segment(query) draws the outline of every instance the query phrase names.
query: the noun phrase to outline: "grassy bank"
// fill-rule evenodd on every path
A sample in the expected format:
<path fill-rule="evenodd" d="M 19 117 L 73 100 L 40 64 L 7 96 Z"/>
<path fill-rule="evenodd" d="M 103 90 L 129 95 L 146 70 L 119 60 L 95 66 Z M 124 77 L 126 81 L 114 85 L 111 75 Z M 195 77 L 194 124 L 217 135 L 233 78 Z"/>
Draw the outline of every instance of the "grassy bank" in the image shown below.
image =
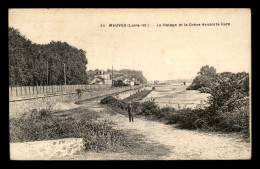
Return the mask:
<path fill-rule="evenodd" d="M 103 150 L 114 149 L 121 146 L 128 146 L 128 142 L 125 138 L 125 134 L 121 130 L 117 130 L 113 129 L 111 125 L 114 122 L 108 121 L 99 121 L 95 120 L 100 116 L 95 112 L 88 112 L 84 109 L 77 108 L 77 109 L 67 111 L 57 112 L 56 113 L 49 110 L 42 110 L 40 111 L 34 110 L 28 113 L 25 113 L 22 117 L 18 118 L 10 118 L 10 142 L 19 142 L 34 141 L 47 140 L 67 138 L 83 138 L 84 142 L 84 146 L 86 150 L 94 150 L 98 151 Z"/>
<path fill-rule="evenodd" d="M 113 129 L 114 122 L 101 117 L 105 114 L 115 115 L 116 114 L 109 109 L 105 109 L 100 112 L 90 110 L 82 107 L 64 111 L 54 112 L 50 110 L 32 111 L 24 114 L 18 118 L 10 118 L 10 143 L 33 141 L 50 140 L 68 138 L 83 138 L 85 151 L 93 151 L 107 153 L 125 153 L 129 154 L 129 158 L 140 159 L 158 159 L 162 156 L 167 155 L 171 151 L 164 145 L 151 143 L 147 143 L 142 135 L 132 131 Z"/>
<path fill-rule="evenodd" d="M 136 101 L 138 101 L 144 98 L 150 93 L 151 93 L 152 90 L 145 90 L 143 91 L 142 91 L 138 93 L 132 95 L 122 100 L 125 102 Z"/>

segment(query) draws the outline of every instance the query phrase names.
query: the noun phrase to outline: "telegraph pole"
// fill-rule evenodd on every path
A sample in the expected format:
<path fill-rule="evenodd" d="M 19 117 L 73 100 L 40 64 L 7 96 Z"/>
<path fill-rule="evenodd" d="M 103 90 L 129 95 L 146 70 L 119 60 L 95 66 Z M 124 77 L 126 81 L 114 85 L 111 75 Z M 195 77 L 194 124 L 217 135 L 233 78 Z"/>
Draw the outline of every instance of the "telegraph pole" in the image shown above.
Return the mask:
<path fill-rule="evenodd" d="M 66 86 L 66 77 L 65 66 L 65 62 L 64 64 L 64 83 Z"/>
<path fill-rule="evenodd" d="M 83 74 L 82 84 L 84 84 L 84 71 Z"/>
<path fill-rule="evenodd" d="M 48 84 L 48 60 L 47 62 L 47 86 Z"/>
<path fill-rule="evenodd" d="M 112 67 L 112 88 L 114 86 L 113 79 L 113 64 Z"/>

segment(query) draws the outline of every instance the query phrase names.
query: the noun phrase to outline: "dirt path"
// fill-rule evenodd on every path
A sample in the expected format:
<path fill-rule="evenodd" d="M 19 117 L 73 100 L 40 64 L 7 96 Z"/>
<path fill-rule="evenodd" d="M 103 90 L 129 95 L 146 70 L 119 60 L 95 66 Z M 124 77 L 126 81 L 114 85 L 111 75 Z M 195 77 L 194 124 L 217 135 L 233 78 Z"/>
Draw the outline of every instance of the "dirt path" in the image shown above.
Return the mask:
<path fill-rule="evenodd" d="M 92 101 L 81 106 L 92 109 L 98 111 L 102 110 L 103 114 L 102 119 L 109 119 L 115 122 L 115 127 L 119 129 L 126 130 L 131 130 L 136 133 L 144 135 L 145 139 L 149 142 L 156 142 L 167 146 L 171 151 L 170 155 L 162 157 L 162 159 L 169 160 L 176 160 L 180 159 L 182 160 L 205 159 L 248 159 L 251 157 L 250 148 L 250 143 L 247 143 L 238 138 L 236 138 L 226 134 L 221 134 L 204 132 L 185 130 L 176 128 L 172 125 L 166 125 L 162 122 L 152 121 L 141 117 L 135 118 L 133 123 L 129 123 L 127 116 L 119 114 L 114 115 L 105 112 L 108 111 L 114 111 L 112 110 L 103 109 L 98 105 L 98 101 Z"/>
<path fill-rule="evenodd" d="M 124 149 L 120 152 L 110 152 L 80 151 L 80 153 L 72 153 L 78 149 L 77 146 L 82 139 L 77 139 L 73 138 L 58 140 L 52 140 L 24 143 L 13 143 L 12 146 L 16 156 L 19 156 L 19 159 L 30 159 L 71 160 L 176 160 L 211 159 L 217 160 L 220 159 L 250 159 L 250 144 L 236 137 L 226 134 L 221 134 L 195 131 L 178 129 L 172 125 L 167 125 L 162 122 L 148 120 L 143 117 L 134 118 L 134 122 L 130 123 L 127 116 L 113 112 L 112 109 L 102 106 L 98 103 L 100 99 L 96 100 L 91 100 L 85 101 L 77 107 L 97 111 L 102 116 L 97 120 L 106 120 L 108 119 L 114 122 L 114 128 L 123 130 L 129 132 L 131 136 L 137 135 L 133 141 L 134 141 L 138 148 L 131 147 L 126 150 Z M 142 140 L 141 146 L 137 138 Z M 56 144 L 56 142 L 62 142 L 62 144 Z"/>

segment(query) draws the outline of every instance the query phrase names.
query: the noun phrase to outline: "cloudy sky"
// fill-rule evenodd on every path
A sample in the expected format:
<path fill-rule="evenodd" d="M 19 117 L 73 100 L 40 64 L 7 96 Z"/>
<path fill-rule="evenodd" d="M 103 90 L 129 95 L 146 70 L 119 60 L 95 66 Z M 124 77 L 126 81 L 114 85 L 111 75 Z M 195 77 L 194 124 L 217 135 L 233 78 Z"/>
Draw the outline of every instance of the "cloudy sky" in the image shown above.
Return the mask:
<path fill-rule="evenodd" d="M 87 51 L 88 69 L 111 69 L 112 65 L 116 69 L 131 69 L 142 70 L 148 80 L 160 80 L 194 78 L 201 67 L 205 65 L 214 66 L 218 72 L 228 71 L 235 72 L 239 72 L 243 71 L 250 72 L 251 44 L 251 21 L 249 9 L 141 9 L 128 9 L 126 10 L 105 9 L 9 9 L 9 26 L 18 29 L 24 35 L 33 42 L 43 44 L 49 43 L 51 41 L 58 41 L 67 42 L 71 45 Z M 225 23 L 230 23 L 230 26 L 188 26 L 166 27 L 157 27 L 157 24 L 180 24 Z M 108 24 L 148 24 L 156 26 L 144 27 L 108 27 Z M 99 27 L 103 23 L 107 27 Z"/>

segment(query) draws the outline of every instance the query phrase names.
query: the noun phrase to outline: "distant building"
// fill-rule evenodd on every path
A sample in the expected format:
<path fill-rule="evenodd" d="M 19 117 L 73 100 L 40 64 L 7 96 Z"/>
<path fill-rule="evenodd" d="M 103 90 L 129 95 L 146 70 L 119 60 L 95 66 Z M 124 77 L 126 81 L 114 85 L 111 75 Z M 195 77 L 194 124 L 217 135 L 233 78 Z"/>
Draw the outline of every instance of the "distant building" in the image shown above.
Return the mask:
<path fill-rule="evenodd" d="M 102 71 L 99 71 L 95 72 L 94 77 L 94 78 L 99 77 L 101 77 L 105 79 L 106 80 L 111 80 L 111 75 L 110 74 L 106 74 L 105 72 L 101 70 Z"/>
<path fill-rule="evenodd" d="M 102 71 L 99 71 L 95 72 L 94 77 L 94 78 L 91 82 L 91 84 L 112 84 L 111 76 L 110 74 L 106 74 L 105 72 L 101 70 Z"/>
<path fill-rule="evenodd" d="M 153 84 L 159 84 L 159 81 L 157 80 L 153 82 L 155 83 Z"/>

